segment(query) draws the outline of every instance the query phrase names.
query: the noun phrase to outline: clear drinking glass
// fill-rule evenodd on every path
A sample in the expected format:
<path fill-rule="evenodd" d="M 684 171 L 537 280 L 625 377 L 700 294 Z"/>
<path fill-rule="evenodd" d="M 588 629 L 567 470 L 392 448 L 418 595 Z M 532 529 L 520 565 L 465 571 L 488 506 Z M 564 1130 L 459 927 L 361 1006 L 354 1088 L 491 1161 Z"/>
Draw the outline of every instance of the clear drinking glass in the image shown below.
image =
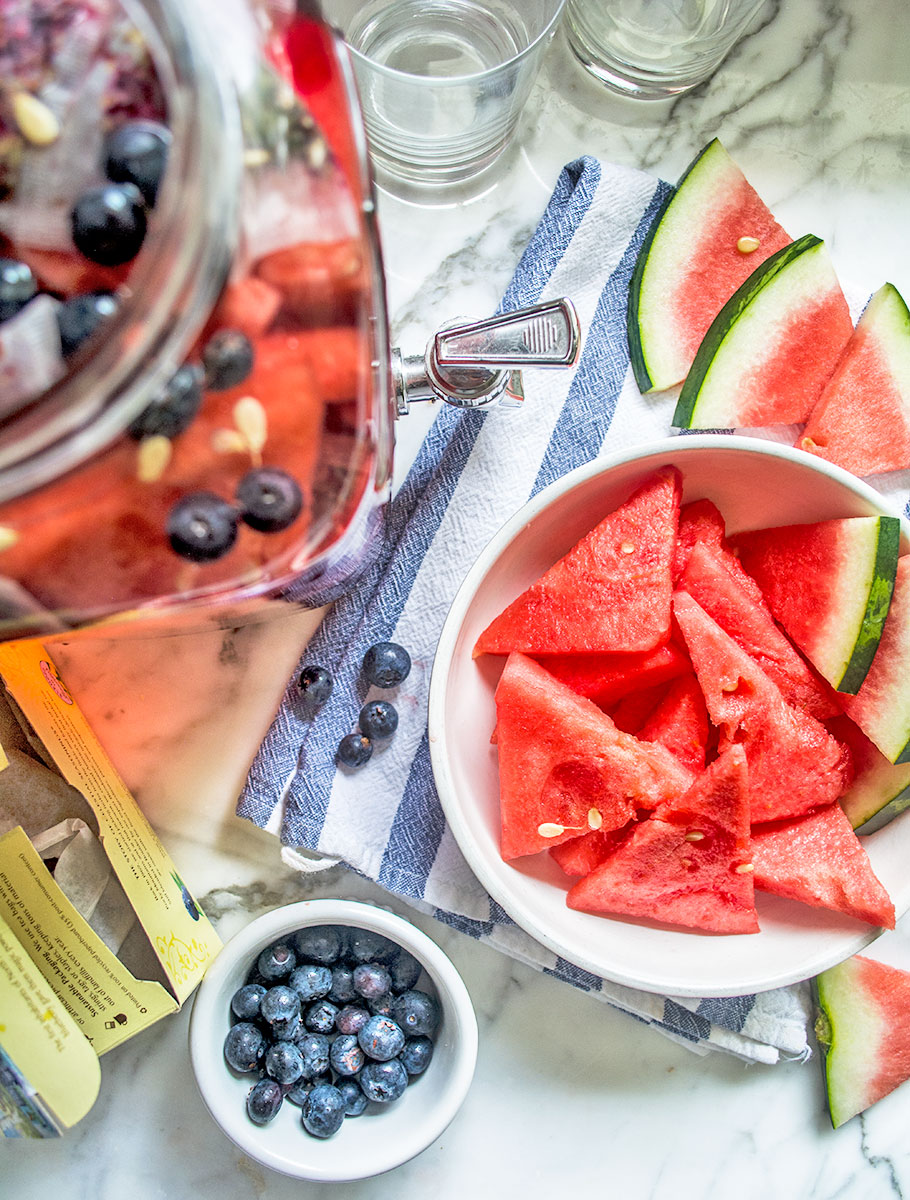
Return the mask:
<path fill-rule="evenodd" d="M 685 92 L 710 77 L 746 30 L 766 0 L 568 0 L 566 14 L 568 39 L 574 53 L 591 74 L 615 91 L 631 97 L 645 99 L 663 99 Z"/>
<path fill-rule="evenodd" d="M 557 25 L 566 0 L 371 0 L 324 0 L 323 15 L 342 32 L 352 53 L 371 153 L 376 167 L 396 178 L 419 184 L 452 184 L 473 177 L 490 165 L 507 146 L 532 86 L 545 49 Z"/>

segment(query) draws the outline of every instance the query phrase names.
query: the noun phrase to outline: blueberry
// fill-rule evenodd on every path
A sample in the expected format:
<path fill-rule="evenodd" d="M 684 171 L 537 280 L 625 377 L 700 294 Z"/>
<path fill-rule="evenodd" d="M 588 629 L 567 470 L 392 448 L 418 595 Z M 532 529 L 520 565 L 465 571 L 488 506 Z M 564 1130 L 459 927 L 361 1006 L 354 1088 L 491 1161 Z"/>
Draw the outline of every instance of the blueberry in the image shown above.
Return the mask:
<path fill-rule="evenodd" d="M 213 561 L 221 557 L 231 549 L 237 537 L 237 515 L 232 506 L 215 494 L 207 491 L 199 491 L 186 496 L 174 504 L 168 516 L 167 532 L 171 547 L 180 556 L 196 563 L 203 563 Z"/>
<path fill-rule="evenodd" d="M 365 1111 L 368 1101 L 357 1081 L 352 1078 L 340 1078 L 336 1085 L 342 1096 L 345 1106 L 345 1117 L 351 1117 L 359 1116 Z"/>
<path fill-rule="evenodd" d="M 105 140 L 103 153 L 105 174 L 113 182 L 134 184 L 139 190 L 148 206 L 154 207 L 159 186 L 164 173 L 171 137 L 169 130 L 159 123 L 150 121 L 132 121 L 123 124 L 111 132 Z"/>
<path fill-rule="evenodd" d="M 291 988 L 282 983 L 268 989 L 262 1000 L 260 1010 L 261 1018 L 269 1024 L 292 1021 L 296 1017 L 300 1015 L 301 1003 L 298 994 Z"/>
<path fill-rule="evenodd" d="M 307 1009 L 304 1018 L 305 1026 L 311 1031 L 326 1034 L 332 1031 L 335 1027 L 335 1021 L 339 1010 L 337 1006 L 324 999 L 315 1002 Z"/>
<path fill-rule="evenodd" d="M 398 644 L 391 642 L 380 642 L 371 646 L 365 653 L 362 666 L 364 675 L 370 684 L 384 688 L 393 688 L 405 680 L 411 670 L 411 660 L 407 651 Z"/>
<path fill-rule="evenodd" d="M 291 1041 L 277 1041 L 272 1044 L 267 1051 L 265 1058 L 265 1069 L 268 1075 L 282 1085 L 291 1085 L 303 1076 L 304 1067 L 302 1054 L 297 1044 Z"/>
<path fill-rule="evenodd" d="M 268 981 L 277 981 L 290 976 L 296 965 L 296 956 L 294 951 L 287 943 L 279 942 L 268 947 L 261 952 L 257 960 L 257 968 L 260 975 Z"/>
<path fill-rule="evenodd" d="M 198 369 L 190 364 L 184 364 L 174 374 L 162 390 L 134 420 L 129 427 L 129 434 L 137 440 L 153 436 L 176 437 L 190 427 L 202 404 L 202 392 Z"/>
<path fill-rule="evenodd" d="M 368 762 L 372 754 L 372 742 L 366 737 L 359 733 L 353 733 L 342 737 L 336 752 L 336 759 L 339 764 L 354 769 L 361 767 Z"/>
<path fill-rule="evenodd" d="M 298 993 L 302 1002 L 306 1003 L 324 998 L 329 994 L 332 984 L 332 971 L 328 967 L 315 964 L 305 964 L 296 968 L 291 974 L 288 981 L 290 986 Z"/>
<path fill-rule="evenodd" d="M 380 934 L 367 929 L 356 929 L 351 932 L 349 951 L 350 957 L 354 963 L 358 964 L 375 962 L 386 965 L 393 961 L 400 949 L 394 942 Z"/>
<path fill-rule="evenodd" d="M 329 671 L 322 666 L 314 665 L 303 669 L 298 679 L 298 687 L 304 700 L 314 708 L 323 705 L 329 698 L 333 688 L 333 678 Z"/>
<path fill-rule="evenodd" d="M 210 391 L 225 390 L 241 384 L 251 373 L 254 360 L 254 352 L 252 344 L 247 336 L 239 330 L 224 329 L 217 332 L 207 341 L 202 350 L 201 356 L 205 375 L 205 385 Z"/>
<path fill-rule="evenodd" d="M 109 292 L 99 291 L 72 296 L 57 308 L 57 319 L 61 340 L 61 346 L 64 357 L 69 358 L 96 332 L 99 327 L 117 311 L 119 303 L 115 295 Z"/>
<path fill-rule="evenodd" d="M 290 1102 L 298 1106 L 302 1106 L 314 1085 L 312 1081 L 301 1078 L 285 1091 L 285 1098 Z"/>
<path fill-rule="evenodd" d="M 418 1036 L 407 1040 L 399 1057 L 408 1075 L 413 1076 L 421 1074 L 428 1066 L 432 1057 L 434 1045 L 430 1038 L 423 1036 Z"/>
<path fill-rule="evenodd" d="M 346 1005 L 336 1014 L 335 1025 L 340 1034 L 357 1034 L 366 1024 L 370 1018 L 368 1010 L 362 1007 L 351 1005 Z"/>
<path fill-rule="evenodd" d="M 373 1015 L 358 1033 L 358 1041 L 365 1054 L 373 1060 L 385 1062 L 392 1059 L 399 1054 L 405 1044 L 405 1034 L 395 1021 L 384 1015 Z"/>
<path fill-rule="evenodd" d="M 304 1127 L 311 1135 L 322 1138 L 329 1138 L 338 1131 L 343 1123 L 345 1112 L 345 1102 L 339 1090 L 330 1084 L 320 1084 L 313 1088 L 303 1105 L 302 1114 L 302 1122 Z"/>
<path fill-rule="evenodd" d="M 360 712 L 358 720 L 359 728 L 364 735 L 372 740 L 391 738 L 397 728 L 399 720 L 397 710 L 390 702 L 379 700 L 373 700 L 364 705 Z"/>
<path fill-rule="evenodd" d="M 234 1015 L 243 1021 L 253 1021 L 259 1016 L 261 1001 L 267 990 L 262 984 L 245 984 L 235 992 L 231 1000 L 231 1008 Z"/>
<path fill-rule="evenodd" d="M 334 967 L 332 974 L 332 985 L 327 997 L 334 1003 L 341 1005 L 346 1005 L 357 999 L 357 993 L 354 987 L 352 969 L 344 965 Z"/>
<path fill-rule="evenodd" d="M 241 517 L 246 524 L 257 531 L 269 533 L 279 532 L 289 527 L 301 512 L 303 504 L 302 492 L 296 481 L 285 472 L 276 468 L 261 467 L 249 471 L 240 481 L 236 490 L 236 498 Z"/>
<path fill-rule="evenodd" d="M 303 1061 L 303 1072 L 302 1077 L 307 1080 L 313 1080 L 328 1072 L 330 1060 L 330 1046 L 329 1039 L 322 1033 L 308 1033 L 300 1041 L 298 1045 Z"/>
<path fill-rule="evenodd" d="M 250 1119 L 257 1125 L 266 1125 L 278 1114 L 283 1098 L 283 1090 L 277 1082 L 271 1079 L 262 1079 L 251 1090 L 247 1099 L 247 1112 Z"/>
<path fill-rule="evenodd" d="M 359 1084 L 368 1100 L 383 1103 L 389 1103 L 399 1098 L 407 1088 L 408 1076 L 403 1065 L 396 1057 L 388 1061 L 370 1062 L 365 1065 L 358 1078 Z"/>
<path fill-rule="evenodd" d="M 258 1068 L 266 1050 L 266 1040 L 261 1031 L 254 1025 L 249 1022 L 239 1022 L 231 1027 L 224 1041 L 223 1052 L 228 1065 L 236 1071 L 243 1073 L 251 1072 Z"/>
<path fill-rule="evenodd" d="M 71 231 L 75 247 L 90 261 L 106 266 L 115 266 L 131 261 L 139 251 L 146 233 L 147 219 L 145 204 L 140 190 L 133 183 L 109 183 L 87 190 L 77 199 L 71 212 Z"/>
<path fill-rule="evenodd" d="M 408 1036 L 420 1035 L 432 1037 L 439 1022 L 439 1010 L 436 1001 L 424 992 L 414 989 L 402 993 L 393 1000 L 392 1011 L 393 1018 Z"/>
<path fill-rule="evenodd" d="M 18 313 L 37 293 L 37 284 L 34 274 L 28 265 L 14 259 L 0 258 L 0 323 L 7 321 Z"/>
<path fill-rule="evenodd" d="M 335 1072 L 341 1076 L 355 1076 L 360 1070 L 366 1061 L 364 1051 L 359 1045 L 357 1036 L 352 1034 L 339 1034 L 331 1044 L 330 1055 L 330 1063 Z"/>
<path fill-rule="evenodd" d="M 359 965 L 353 970 L 353 980 L 354 988 L 360 996 L 367 1000 L 373 1000 L 385 995 L 391 990 L 391 977 L 389 971 L 381 964 L 373 962 Z"/>
<path fill-rule="evenodd" d="M 414 988 L 419 980 L 422 970 L 421 963 L 412 955 L 403 948 L 389 966 L 393 991 L 400 992 Z"/>
<path fill-rule="evenodd" d="M 391 992 L 386 992 L 380 996 L 367 1000 L 368 1008 L 371 1014 L 376 1015 L 391 1016 L 391 1007 L 394 997 Z"/>
<path fill-rule="evenodd" d="M 300 1015 L 295 1015 L 285 1018 L 279 1018 L 267 1024 L 273 1040 L 294 1042 L 298 1042 L 308 1033 Z"/>
<path fill-rule="evenodd" d="M 306 926 L 292 935 L 292 941 L 300 958 L 323 965 L 332 966 L 344 952 L 345 941 L 342 927 L 330 925 L 324 926 Z"/>

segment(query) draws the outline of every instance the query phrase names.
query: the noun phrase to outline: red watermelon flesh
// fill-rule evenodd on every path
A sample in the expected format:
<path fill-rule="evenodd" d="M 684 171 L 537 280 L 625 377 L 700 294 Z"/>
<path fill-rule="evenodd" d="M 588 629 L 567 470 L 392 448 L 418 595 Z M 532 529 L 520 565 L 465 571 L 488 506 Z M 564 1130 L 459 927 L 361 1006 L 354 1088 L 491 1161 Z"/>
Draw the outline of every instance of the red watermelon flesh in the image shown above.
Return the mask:
<path fill-rule="evenodd" d="M 631 692 L 662 684 L 689 669 L 688 657 L 670 642 L 651 650 L 626 654 L 595 654 L 534 655 L 535 659 L 549 672 L 579 694 L 593 700 L 600 706 L 606 708 Z"/>
<path fill-rule="evenodd" d="M 694 546 L 678 586 L 694 598 L 700 606 L 751 657 L 755 660 L 778 687 L 786 701 L 822 720 L 842 711 L 834 700 L 832 689 L 816 675 L 776 624 L 764 600 L 757 604 L 751 592 L 741 584 L 742 569 L 736 574 L 728 570 L 728 560 L 716 549 L 702 543 Z"/>
<path fill-rule="evenodd" d="M 630 693 L 616 704 L 607 710 L 617 727 L 625 732 L 637 735 L 648 717 L 665 695 L 668 689 L 668 683 L 655 686 Z"/>
<path fill-rule="evenodd" d="M 661 744 L 685 766 L 696 774 L 704 769 L 709 733 L 709 720 L 702 692 L 694 675 L 690 674 L 673 681 L 663 699 L 652 712 L 639 731 L 638 737 L 642 740 Z"/>
<path fill-rule="evenodd" d="M 507 654 L 515 650 L 531 654 L 646 651 L 666 641 L 670 630 L 671 571 L 680 506 L 681 478 L 678 469 L 669 466 L 650 476 L 625 503 L 605 518 L 571 550 L 497 617 L 480 636 L 474 648 L 475 656 L 484 653 Z"/>
<path fill-rule="evenodd" d="M 842 808 L 836 803 L 797 819 L 752 829 L 752 843 L 755 887 L 813 906 L 828 908 L 874 925 L 894 928 L 895 914 L 893 905 L 885 889 L 874 873 L 865 850 L 852 828 Z"/>
<path fill-rule="evenodd" d="M 890 1093 L 910 1077 L 910 1038 L 906 1017 L 910 1007 L 910 973 L 894 966 L 857 955 L 819 975 L 814 982 L 819 1011 L 815 1032 L 825 1053 L 826 1086 L 832 1124 L 836 1128 Z"/>
<path fill-rule="evenodd" d="M 692 776 L 664 749 L 622 733 L 595 703 L 577 695 L 528 657 L 517 653 L 509 655 L 496 691 L 501 814 L 501 854 L 505 860 L 547 849 L 593 828 L 608 830 L 621 827 L 641 808 L 653 808 L 688 788 Z"/>
<path fill-rule="evenodd" d="M 890 284 L 883 285 L 870 300 L 834 372 L 812 412 L 797 445 L 862 477 L 910 467 L 910 313 L 900 293 Z"/>
<path fill-rule="evenodd" d="M 676 592 L 673 611 L 685 637 L 695 671 L 712 722 L 721 729 L 722 743 L 742 743 L 749 763 L 749 785 L 753 823 L 798 816 L 836 800 L 850 782 L 850 753 L 833 738 L 819 721 L 787 704 L 774 682 L 687 593 Z"/>
<path fill-rule="evenodd" d="M 687 504 L 681 508 L 673 575 L 674 587 L 678 584 L 694 547 L 698 544 L 703 544 L 720 555 L 727 569 L 758 605 L 764 605 L 764 600 L 759 586 L 743 569 L 737 556 L 727 543 L 724 518 L 711 501 L 704 499 Z"/>
<path fill-rule="evenodd" d="M 570 888 L 566 902 L 573 909 L 641 918 L 711 933 L 732 934 L 759 932 L 754 902 L 749 826 L 749 794 L 746 758 L 741 747 L 732 746 L 703 772 L 685 795 L 668 802 L 634 828 L 630 836 L 604 862 Z"/>
<path fill-rule="evenodd" d="M 631 822 L 622 828 L 608 831 L 594 830 L 565 842 L 550 849 L 549 854 L 568 876 L 579 877 L 587 875 L 609 857 L 627 838 L 636 826 L 636 822 Z"/>

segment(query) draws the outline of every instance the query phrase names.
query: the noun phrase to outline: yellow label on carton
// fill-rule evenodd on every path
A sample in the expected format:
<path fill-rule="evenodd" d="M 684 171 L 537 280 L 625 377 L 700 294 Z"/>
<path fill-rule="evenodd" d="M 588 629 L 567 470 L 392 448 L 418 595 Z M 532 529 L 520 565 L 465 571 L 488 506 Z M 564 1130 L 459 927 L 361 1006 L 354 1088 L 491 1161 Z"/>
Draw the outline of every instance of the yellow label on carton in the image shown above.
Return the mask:
<path fill-rule="evenodd" d="M 218 936 L 185 887 L 167 853 L 103 749 L 59 675 L 44 645 L 36 640 L 0 644 L 0 672 L 7 687 L 66 780 L 83 794 L 97 816 L 103 848 L 159 959 L 180 1004 L 184 1001 L 198 984 L 207 965 L 222 946 Z"/>
<path fill-rule="evenodd" d="M 49 1108 L 59 1126 L 70 1127 L 83 1117 L 93 1105 L 100 1087 L 100 1067 L 97 1056 L 65 1010 L 51 988 L 38 972 L 0 914 L 0 1048 L 22 1080 L 27 1099 L 36 1092 L 39 1101 Z M 16 1122 L 19 1133 L 30 1133 L 25 1113 L 7 1113 L 10 1122 Z"/>
<path fill-rule="evenodd" d="M 160 983 L 135 979 L 104 944 L 57 886 L 23 830 L 19 827 L 0 837 L 0 913 L 36 969 L 42 974 L 97 1054 L 102 1054 L 177 1008 L 177 1003 Z"/>

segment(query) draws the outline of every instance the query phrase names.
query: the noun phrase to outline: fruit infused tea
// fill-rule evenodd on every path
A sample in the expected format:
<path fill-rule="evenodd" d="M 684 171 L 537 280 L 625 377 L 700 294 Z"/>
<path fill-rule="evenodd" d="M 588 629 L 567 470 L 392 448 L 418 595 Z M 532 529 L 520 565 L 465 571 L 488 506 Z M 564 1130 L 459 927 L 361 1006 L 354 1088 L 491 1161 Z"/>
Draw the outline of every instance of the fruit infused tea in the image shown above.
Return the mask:
<path fill-rule="evenodd" d="M 380 366 L 387 360 L 381 284 L 366 176 L 351 114 L 351 93 L 334 38 L 315 20 L 285 17 L 268 5 L 228 7 L 223 62 L 207 58 L 206 4 L 193 19 L 170 6 L 122 9 L 111 0 L 0 0 L 2 93 L 0 111 L 0 636 L 65 628 L 143 611 L 186 618 L 187 611 L 255 616 L 268 598 L 298 583 L 295 599 L 310 600 L 300 576 L 310 573 L 327 586 L 342 586 L 361 565 L 370 541 L 365 531 L 388 482 L 389 423 Z"/>

